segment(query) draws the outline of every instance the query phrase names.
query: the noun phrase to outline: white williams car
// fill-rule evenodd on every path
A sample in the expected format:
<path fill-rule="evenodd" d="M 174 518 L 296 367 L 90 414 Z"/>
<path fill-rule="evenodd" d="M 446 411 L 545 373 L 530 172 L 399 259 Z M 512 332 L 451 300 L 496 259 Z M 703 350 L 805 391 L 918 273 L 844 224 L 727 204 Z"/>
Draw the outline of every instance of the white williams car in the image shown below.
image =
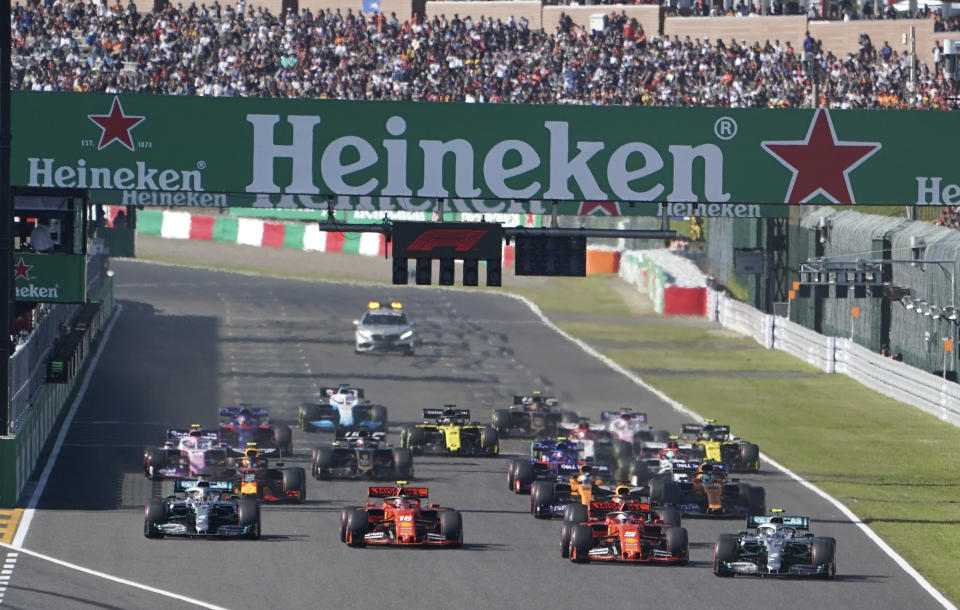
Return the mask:
<path fill-rule="evenodd" d="M 412 324 L 408 321 L 401 304 L 397 302 L 391 302 L 389 306 L 376 302 L 369 302 L 367 310 L 360 320 L 354 320 L 355 332 L 355 349 L 357 353 L 380 351 L 396 351 L 413 356 L 416 337 Z"/>

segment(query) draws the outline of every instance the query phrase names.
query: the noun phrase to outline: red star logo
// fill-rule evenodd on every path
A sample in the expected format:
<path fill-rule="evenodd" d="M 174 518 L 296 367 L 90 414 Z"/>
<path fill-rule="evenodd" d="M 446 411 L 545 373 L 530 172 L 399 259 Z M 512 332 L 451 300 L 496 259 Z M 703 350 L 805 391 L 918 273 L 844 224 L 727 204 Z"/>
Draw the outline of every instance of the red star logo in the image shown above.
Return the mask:
<path fill-rule="evenodd" d="M 620 216 L 619 202 L 607 201 L 585 201 L 579 205 L 578 215 L 591 215 L 595 213 L 610 216 Z"/>
<path fill-rule="evenodd" d="M 88 118 L 102 129 L 98 150 L 102 150 L 114 141 L 118 141 L 132 152 L 134 147 L 130 131 L 145 120 L 144 116 L 126 116 L 118 99 L 115 95 L 109 115 L 88 115 Z"/>
<path fill-rule="evenodd" d="M 807 203 L 819 194 L 837 204 L 854 204 L 855 200 L 849 177 L 850 172 L 879 150 L 882 145 L 876 142 L 839 142 L 828 110 L 821 108 L 816 112 L 805 139 L 801 141 L 764 141 L 760 145 L 793 173 L 784 203 Z"/>
<path fill-rule="evenodd" d="M 14 280 L 22 278 L 26 280 L 30 280 L 29 272 L 34 266 L 26 264 L 26 263 L 22 255 L 17 263 L 13 268 L 14 274 Z"/>

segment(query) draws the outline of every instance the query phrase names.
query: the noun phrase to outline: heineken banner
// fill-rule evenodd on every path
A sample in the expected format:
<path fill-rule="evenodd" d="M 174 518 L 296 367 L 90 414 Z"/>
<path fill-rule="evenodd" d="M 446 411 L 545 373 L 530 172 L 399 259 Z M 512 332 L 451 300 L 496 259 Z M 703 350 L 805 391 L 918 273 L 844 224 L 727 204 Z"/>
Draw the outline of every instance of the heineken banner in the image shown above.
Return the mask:
<path fill-rule="evenodd" d="M 300 100 L 23 92 L 13 92 L 13 182 L 15 186 L 89 188 L 94 202 L 151 206 L 286 208 L 326 209 L 331 201 L 336 209 L 419 211 L 434 209 L 442 197 L 449 212 L 550 214 L 554 201 L 560 214 L 654 214 L 749 217 L 782 215 L 783 204 L 950 205 L 960 204 L 960 176 L 948 142 L 960 114 L 919 111 L 858 111 L 619 107 Z M 923 154 L 912 154 L 916 142 L 925 142 Z"/>
<path fill-rule="evenodd" d="M 26 253 L 18 253 L 13 256 L 14 265 L 13 270 L 15 289 L 15 297 L 17 301 L 57 302 L 62 303 L 84 303 L 86 299 L 86 268 L 84 255 Z"/>

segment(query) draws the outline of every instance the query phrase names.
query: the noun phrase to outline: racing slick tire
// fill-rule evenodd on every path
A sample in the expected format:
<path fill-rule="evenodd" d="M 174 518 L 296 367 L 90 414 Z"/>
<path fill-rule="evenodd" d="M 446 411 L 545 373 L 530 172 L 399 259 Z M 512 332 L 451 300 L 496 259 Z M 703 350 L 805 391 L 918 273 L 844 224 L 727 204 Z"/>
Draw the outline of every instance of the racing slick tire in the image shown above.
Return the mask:
<path fill-rule="evenodd" d="M 651 431 L 651 439 L 655 442 L 668 442 L 670 439 L 670 433 L 668 430 L 660 429 L 655 429 Z"/>
<path fill-rule="evenodd" d="M 648 484 L 650 480 L 651 474 L 646 462 L 641 459 L 636 459 L 631 465 L 627 474 L 627 478 L 633 486 L 644 486 Z"/>
<path fill-rule="evenodd" d="M 370 421 L 382 424 L 386 428 L 388 420 L 388 415 L 387 408 L 382 405 L 372 405 L 370 408 Z"/>
<path fill-rule="evenodd" d="M 296 503 L 301 503 L 305 500 L 306 486 L 306 478 L 304 468 L 291 468 L 282 470 L 282 474 L 283 488 L 285 492 L 292 491 L 297 491 L 297 496 L 293 501 Z"/>
<path fill-rule="evenodd" d="M 587 522 L 589 519 L 588 507 L 581 503 L 573 503 L 567 505 L 563 517 L 564 522 L 569 522 L 573 524 L 578 524 Z"/>
<path fill-rule="evenodd" d="M 340 541 L 345 543 L 347 540 L 347 526 L 349 515 L 357 509 L 357 507 L 345 507 L 341 509 L 339 524 L 339 537 Z"/>
<path fill-rule="evenodd" d="M 765 496 L 765 490 L 763 487 L 755 486 L 751 486 L 749 493 L 749 505 L 753 514 L 764 514 L 766 511 Z"/>
<path fill-rule="evenodd" d="M 834 579 L 836 572 L 836 564 L 835 560 L 836 546 L 836 542 L 835 538 L 821 537 L 812 538 L 811 545 L 811 562 L 815 565 L 823 565 L 828 566 L 826 570 L 820 577 L 824 579 Z"/>
<path fill-rule="evenodd" d="M 453 545 L 448 545 L 456 548 L 461 546 L 463 541 L 462 526 L 462 517 L 458 510 L 447 510 L 439 513 L 440 531 L 442 536 L 448 540 L 455 541 Z"/>
<path fill-rule="evenodd" d="M 570 543 L 570 559 L 575 562 L 580 563 L 589 561 L 589 552 L 593 545 L 593 529 L 590 525 L 582 524 L 576 524 L 572 529 Z"/>
<path fill-rule="evenodd" d="M 394 470 L 397 478 L 404 479 L 411 479 L 414 475 L 413 456 L 411 450 L 404 448 L 394 448 L 392 451 Z"/>
<path fill-rule="evenodd" d="M 551 481 L 535 481 L 532 486 L 530 500 L 530 512 L 535 518 L 548 519 L 553 515 L 549 513 L 545 515 L 540 514 L 539 508 L 552 506 L 556 498 L 555 489 L 555 483 Z"/>
<path fill-rule="evenodd" d="M 688 534 L 686 529 L 682 527 L 668 527 L 665 533 L 665 544 L 666 550 L 674 557 L 682 558 L 681 565 L 686 564 L 689 554 Z"/>
<path fill-rule="evenodd" d="M 154 448 L 144 450 L 144 474 L 151 480 L 159 480 L 163 477 L 156 472 L 167 466 L 166 452 L 162 450 Z"/>
<path fill-rule="evenodd" d="M 759 471 L 759 448 L 756 444 L 750 443 L 743 443 L 739 446 L 740 451 L 739 455 L 740 459 L 740 467 L 748 471 Z"/>
<path fill-rule="evenodd" d="M 402 442 L 402 446 L 409 449 L 415 453 L 421 451 L 426 440 L 425 430 L 416 426 L 407 426 L 403 428 L 401 438 Z"/>
<path fill-rule="evenodd" d="M 330 473 L 330 469 L 334 464 L 334 455 L 333 448 L 328 446 L 318 446 L 313 451 L 311 467 L 312 475 L 315 479 L 323 480 L 332 478 Z"/>
<path fill-rule="evenodd" d="M 514 484 L 516 476 L 517 460 L 512 459 L 508 461 L 507 475 L 507 479 L 508 489 L 513 492 L 514 489 Z"/>
<path fill-rule="evenodd" d="M 144 535 L 148 538 L 163 538 L 163 531 L 158 531 L 155 526 L 160 525 L 166 521 L 167 517 L 167 504 L 162 498 L 151 498 L 145 508 L 144 525 Z"/>
<path fill-rule="evenodd" d="M 368 530 L 368 517 L 365 510 L 358 508 L 347 514 L 345 540 L 348 545 L 356 547 L 364 546 L 365 541 L 364 538 Z"/>
<path fill-rule="evenodd" d="M 499 436 L 506 438 L 507 436 L 510 420 L 510 412 L 506 409 L 494 409 L 492 417 L 492 424 Z"/>
<path fill-rule="evenodd" d="M 242 527 L 252 526 L 250 530 L 246 535 L 247 538 L 255 540 L 260 538 L 261 529 L 260 506 L 258 502 L 254 500 L 241 500 L 237 508 L 238 518 L 238 524 Z"/>
<path fill-rule="evenodd" d="M 517 461 L 517 464 L 514 479 L 514 491 L 519 494 L 525 494 L 530 493 L 530 488 L 536 477 L 532 466 L 529 461 Z"/>
<path fill-rule="evenodd" d="M 674 508 L 667 508 L 656 511 L 661 521 L 665 524 L 673 527 L 677 527 L 681 525 L 681 515 L 680 511 Z"/>
<path fill-rule="evenodd" d="M 719 577 L 723 577 L 734 576 L 732 572 L 721 567 L 721 562 L 731 562 L 736 561 L 737 557 L 739 542 L 738 537 L 733 534 L 721 534 L 714 546 L 713 570 L 715 575 Z"/>
<path fill-rule="evenodd" d="M 662 478 L 657 478 L 650 481 L 650 503 L 653 504 L 668 506 L 679 504 L 680 496 L 680 490 L 673 480 Z"/>
<path fill-rule="evenodd" d="M 570 553 L 570 541 L 573 528 L 578 524 L 571 521 L 564 520 L 561 524 L 561 530 L 560 534 L 561 538 L 561 557 L 568 560 Z"/>
<path fill-rule="evenodd" d="M 486 452 L 495 455 L 499 454 L 499 436 L 497 430 L 492 427 L 484 427 L 480 429 L 480 447 Z"/>
<path fill-rule="evenodd" d="M 303 405 L 299 407 L 298 414 L 298 423 L 301 430 L 309 430 L 311 427 L 308 422 L 319 420 L 321 415 L 321 408 L 317 405 Z"/>
<path fill-rule="evenodd" d="M 281 457 L 288 457 L 293 455 L 292 433 L 290 427 L 285 424 L 281 424 L 274 427 L 273 432 L 273 441 L 278 449 L 279 453 Z"/>

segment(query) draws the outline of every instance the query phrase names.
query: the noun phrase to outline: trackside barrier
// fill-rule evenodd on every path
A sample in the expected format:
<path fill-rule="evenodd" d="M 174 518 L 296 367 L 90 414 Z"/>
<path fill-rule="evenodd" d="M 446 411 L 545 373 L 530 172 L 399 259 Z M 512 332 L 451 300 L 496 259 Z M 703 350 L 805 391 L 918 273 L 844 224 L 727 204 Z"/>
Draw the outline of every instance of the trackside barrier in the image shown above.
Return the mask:
<path fill-rule="evenodd" d="M 43 448 L 72 393 L 76 382 L 83 376 L 75 374 L 66 383 L 44 383 L 38 392 L 32 405 L 20 422 L 15 434 L 0 437 L 0 507 L 7 508 L 15 507 L 36 465 Z M 85 326 L 82 344 L 84 347 L 80 370 L 91 352 L 90 346 L 95 344 L 114 309 L 113 280 L 109 276 L 103 284 L 102 290 L 98 297 L 100 307 L 92 306 L 89 315 L 79 320 L 81 326 Z"/>

